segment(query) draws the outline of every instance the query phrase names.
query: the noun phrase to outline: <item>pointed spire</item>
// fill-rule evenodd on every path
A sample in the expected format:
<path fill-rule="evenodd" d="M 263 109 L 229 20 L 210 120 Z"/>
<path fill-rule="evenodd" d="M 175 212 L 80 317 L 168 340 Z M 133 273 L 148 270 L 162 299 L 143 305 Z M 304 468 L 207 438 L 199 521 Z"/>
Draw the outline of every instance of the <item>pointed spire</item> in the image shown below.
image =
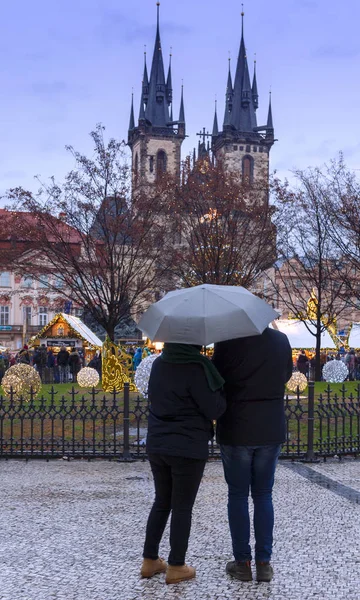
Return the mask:
<path fill-rule="evenodd" d="M 233 87 L 231 73 L 231 59 L 229 55 L 228 64 L 229 62 L 228 71 L 228 75 L 226 93 L 225 113 L 224 118 L 224 126 L 228 125 L 230 124 L 230 120 L 233 102 Z"/>
<path fill-rule="evenodd" d="M 166 94 L 166 87 L 165 76 L 162 52 L 160 36 L 159 11 L 160 3 L 157 1 L 157 26 L 155 43 L 149 83 L 149 94 L 145 112 L 146 120 L 154 127 L 166 127 L 169 120 L 169 115 L 168 104 Z"/>
<path fill-rule="evenodd" d="M 230 124 L 236 131 L 243 132 L 253 132 L 255 127 L 257 126 L 255 108 L 253 103 L 249 72 L 244 39 L 244 10 L 241 14 L 242 19 L 241 36 L 240 48 L 238 58 L 236 71 L 233 90 L 233 105 L 231 113 Z"/>
<path fill-rule="evenodd" d="M 129 131 L 132 131 L 135 127 L 134 110 L 134 105 L 133 98 L 134 94 L 132 92 L 131 108 L 129 126 Z"/>
<path fill-rule="evenodd" d="M 271 91 L 269 94 L 269 105 L 268 118 L 266 126 L 269 132 L 270 129 L 274 134 L 274 126 L 272 118 L 272 114 L 271 99 Z"/>
<path fill-rule="evenodd" d="M 183 124 L 184 122 L 185 124 L 185 114 L 184 107 L 183 90 L 183 86 L 182 84 L 181 91 L 181 99 L 179 115 L 179 123 Z"/>
<path fill-rule="evenodd" d="M 213 126 L 212 136 L 214 137 L 218 136 L 219 131 L 218 127 L 217 108 L 217 100 L 215 100 L 215 110 Z"/>
<path fill-rule="evenodd" d="M 193 153 L 193 166 L 195 166 L 196 162 L 196 150 L 194 146 Z"/>
<path fill-rule="evenodd" d="M 257 85 L 256 68 L 256 58 L 254 61 L 254 70 L 252 88 L 252 97 L 255 110 L 257 110 L 258 106 L 258 102 L 259 98 Z"/>
<path fill-rule="evenodd" d="M 145 45 L 144 56 L 144 65 L 143 84 L 143 99 L 145 103 L 146 104 L 148 100 L 149 90 L 149 80 L 148 75 L 146 58 L 147 54 L 146 50 L 146 46 Z"/>
<path fill-rule="evenodd" d="M 172 103 L 172 79 L 171 66 L 172 58 L 172 54 L 170 51 L 168 74 L 166 84 L 166 91 L 167 101 L 169 105 Z"/>
<path fill-rule="evenodd" d="M 144 95 L 142 92 L 141 98 L 139 116 L 139 125 L 140 123 L 141 122 L 145 122 L 146 118 L 145 113 L 145 108 Z"/>

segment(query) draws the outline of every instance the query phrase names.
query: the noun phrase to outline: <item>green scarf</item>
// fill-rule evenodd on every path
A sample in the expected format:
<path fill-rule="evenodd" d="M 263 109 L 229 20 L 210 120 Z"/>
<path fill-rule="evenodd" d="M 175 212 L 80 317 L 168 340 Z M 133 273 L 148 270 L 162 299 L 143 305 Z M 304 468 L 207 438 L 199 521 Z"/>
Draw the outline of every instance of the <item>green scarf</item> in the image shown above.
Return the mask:
<path fill-rule="evenodd" d="M 174 343 L 165 343 L 161 357 L 165 362 L 177 364 L 187 364 L 192 363 L 199 364 L 203 367 L 209 386 L 212 391 L 215 391 L 221 388 L 225 382 L 216 368 L 210 360 L 200 353 L 200 349 L 199 349 L 193 345 Z"/>

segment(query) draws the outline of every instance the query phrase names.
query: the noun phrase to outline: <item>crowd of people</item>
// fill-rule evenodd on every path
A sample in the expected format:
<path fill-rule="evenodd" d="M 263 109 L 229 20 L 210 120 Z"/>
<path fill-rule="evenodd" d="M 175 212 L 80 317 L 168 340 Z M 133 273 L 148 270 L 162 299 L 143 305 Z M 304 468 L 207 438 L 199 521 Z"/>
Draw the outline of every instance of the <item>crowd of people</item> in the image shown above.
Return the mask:
<path fill-rule="evenodd" d="M 321 368 L 328 362 L 334 360 L 338 360 L 344 363 L 348 369 L 348 375 L 347 379 L 350 381 L 360 380 L 360 353 L 356 353 L 354 349 L 350 349 L 346 352 L 343 348 L 338 352 L 332 353 L 321 352 L 320 359 Z M 309 354 L 303 348 L 299 353 L 295 361 L 294 367 L 308 378 L 311 378 L 315 370 L 315 354 Z"/>
<path fill-rule="evenodd" d="M 81 368 L 85 366 L 91 367 L 97 370 L 101 380 L 101 356 L 98 351 L 86 366 L 83 349 L 71 348 L 70 352 L 65 348 L 61 348 L 59 352 L 55 353 L 52 349 L 47 349 L 44 343 L 34 349 L 30 350 L 26 343 L 18 353 L 11 353 L 8 351 L 0 352 L 0 384 L 4 375 L 8 368 L 18 363 L 33 366 L 37 371 L 43 383 L 51 384 L 76 382 L 77 375 Z"/>

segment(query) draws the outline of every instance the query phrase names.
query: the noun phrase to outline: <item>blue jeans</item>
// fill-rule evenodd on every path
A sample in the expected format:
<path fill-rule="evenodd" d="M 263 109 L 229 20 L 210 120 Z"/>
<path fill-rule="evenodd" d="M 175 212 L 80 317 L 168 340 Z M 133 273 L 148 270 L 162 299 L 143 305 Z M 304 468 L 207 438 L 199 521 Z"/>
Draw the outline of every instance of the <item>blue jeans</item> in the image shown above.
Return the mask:
<path fill-rule="evenodd" d="M 276 466 L 281 449 L 281 445 L 256 446 L 234 446 L 220 445 L 225 477 L 228 487 L 228 515 L 234 558 L 238 561 L 250 561 L 252 557 L 249 543 L 250 537 L 250 522 L 248 500 L 250 489 L 254 505 L 255 555 L 255 561 L 269 562 L 272 552 L 274 517 L 272 498 L 272 491 Z"/>

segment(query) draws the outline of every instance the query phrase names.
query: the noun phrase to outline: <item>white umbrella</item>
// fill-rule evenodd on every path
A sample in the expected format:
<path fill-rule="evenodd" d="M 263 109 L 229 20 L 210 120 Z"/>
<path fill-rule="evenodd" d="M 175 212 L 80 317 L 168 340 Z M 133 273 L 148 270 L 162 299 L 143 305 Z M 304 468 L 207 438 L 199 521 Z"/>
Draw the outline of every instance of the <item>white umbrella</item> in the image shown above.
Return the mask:
<path fill-rule="evenodd" d="M 152 341 L 208 345 L 209 343 L 261 334 L 269 323 L 279 315 L 267 303 L 242 287 L 205 284 L 194 287 L 172 291 L 167 294 L 159 301 L 150 306 L 141 318 L 138 326 Z"/>

